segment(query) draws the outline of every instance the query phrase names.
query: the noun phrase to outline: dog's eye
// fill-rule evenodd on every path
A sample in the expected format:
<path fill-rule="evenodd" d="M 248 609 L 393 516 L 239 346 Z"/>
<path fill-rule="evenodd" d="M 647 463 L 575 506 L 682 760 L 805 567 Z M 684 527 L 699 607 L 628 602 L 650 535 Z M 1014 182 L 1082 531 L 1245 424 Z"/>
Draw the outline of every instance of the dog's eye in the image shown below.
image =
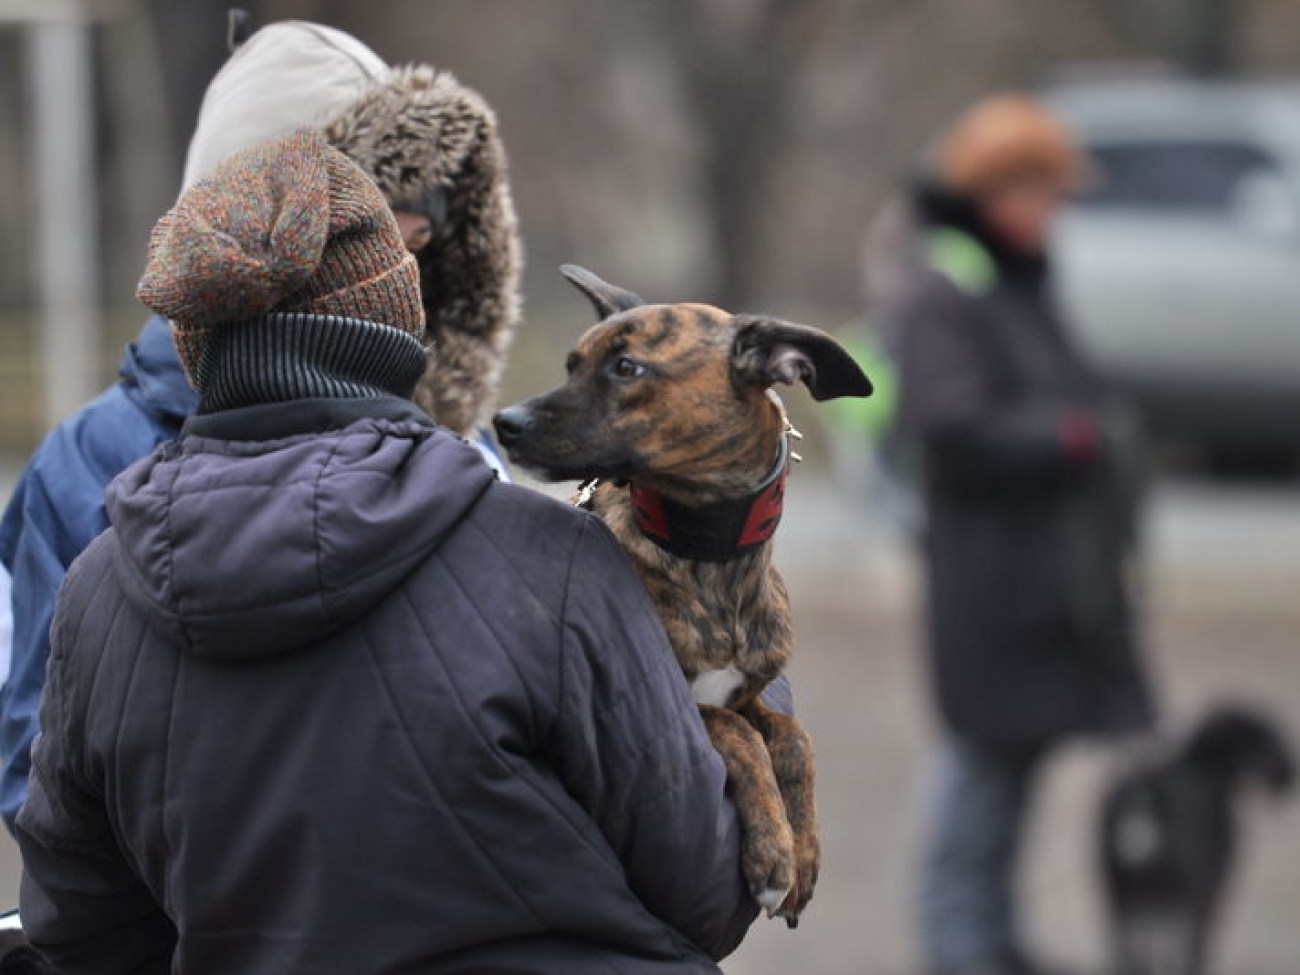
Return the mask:
<path fill-rule="evenodd" d="M 647 371 L 647 367 L 623 355 L 614 361 L 612 369 L 615 376 L 620 379 L 634 379 L 643 376 Z"/>

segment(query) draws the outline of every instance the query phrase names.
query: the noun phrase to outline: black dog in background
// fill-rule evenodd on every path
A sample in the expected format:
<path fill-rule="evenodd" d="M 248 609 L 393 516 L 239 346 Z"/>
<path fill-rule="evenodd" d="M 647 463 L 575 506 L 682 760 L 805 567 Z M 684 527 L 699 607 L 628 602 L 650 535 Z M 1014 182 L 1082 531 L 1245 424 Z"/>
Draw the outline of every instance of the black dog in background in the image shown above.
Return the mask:
<path fill-rule="evenodd" d="M 60 975 L 60 971 L 44 959 L 35 949 L 25 945 L 17 945 L 5 950 L 0 962 L 0 975 Z"/>
<path fill-rule="evenodd" d="M 35 949 L 29 946 L 19 924 L 17 911 L 13 910 L 0 914 L 0 975 L 59 975 L 59 971 L 48 963 Z"/>
<path fill-rule="evenodd" d="M 1267 716 L 1248 707 L 1224 706 L 1208 712 L 1168 756 L 1132 767 L 1112 784 L 1102 801 L 1099 832 L 1103 885 L 1107 898 L 1114 956 L 1114 975 L 1204 975 L 1208 948 L 1237 847 L 1236 801 L 1249 784 L 1279 796 L 1291 790 L 1296 772 L 1294 756 L 1279 726 Z"/>

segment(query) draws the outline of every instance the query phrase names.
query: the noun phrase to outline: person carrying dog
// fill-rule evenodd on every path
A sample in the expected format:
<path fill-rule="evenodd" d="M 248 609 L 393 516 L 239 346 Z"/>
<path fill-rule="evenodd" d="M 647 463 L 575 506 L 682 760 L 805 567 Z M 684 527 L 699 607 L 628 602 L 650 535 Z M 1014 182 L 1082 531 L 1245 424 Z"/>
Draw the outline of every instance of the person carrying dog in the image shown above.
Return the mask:
<path fill-rule="evenodd" d="M 740 832 L 721 760 L 711 746 L 653 607 L 617 542 L 594 515 L 498 479 L 473 446 L 436 424 L 410 400 L 426 367 L 418 267 L 382 197 L 361 169 L 308 130 L 234 154 L 191 188 L 155 228 L 139 296 L 172 324 L 180 360 L 199 400 L 181 435 L 123 473 L 108 488 L 109 527 L 70 568 L 58 604 L 29 797 L 15 824 L 25 866 L 21 910 L 30 941 L 67 973 L 138 971 L 203 972 L 715 972 L 758 911 L 740 874 Z"/>
<path fill-rule="evenodd" d="M 396 215 L 420 267 L 427 336 L 437 351 L 415 397 L 443 425 L 480 443 L 489 462 L 501 466 L 478 432 L 492 409 L 500 370 L 517 313 L 518 234 L 495 117 L 479 95 L 446 74 L 424 67 L 390 69 L 367 47 L 342 31 L 293 20 L 269 25 L 247 37 L 232 36 L 233 54 L 208 87 L 187 157 L 182 187 L 189 187 L 231 152 L 303 125 L 315 124 L 376 181 Z M 5 639 L 4 619 L 12 612 L 11 647 L 0 647 L 0 659 L 12 657 L 0 693 L 0 813 L 10 828 L 26 796 L 31 742 L 39 729 L 38 708 L 45 675 L 55 598 L 70 562 L 108 525 L 103 490 L 119 472 L 176 434 L 197 403 L 174 349 L 168 321 L 155 315 L 123 355 L 119 382 L 50 433 L 30 460 L 0 523 L 0 641 Z"/>
<path fill-rule="evenodd" d="M 945 739 L 921 879 L 920 928 L 929 969 L 935 975 L 1031 975 L 1045 970 L 1029 956 L 1017 932 L 1012 892 L 1013 872 L 1034 787 L 1051 747 L 1074 734 L 1134 732 L 1152 721 L 1152 702 L 1135 641 L 1124 570 L 1134 538 L 1127 444 L 1101 390 L 1070 341 L 1051 295 L 1048 244 L 1054 216 L 1085 174 L 1085 161 L 1057 120 L 1042 106 L 1022 95 L 1003 95 L 976 104 L 939 142 L 933 173 L 914 200 L 922 267 L 890 317 L 901 382 L 899 436 L 918 466 L 923 504 L 929 659 Z"/>

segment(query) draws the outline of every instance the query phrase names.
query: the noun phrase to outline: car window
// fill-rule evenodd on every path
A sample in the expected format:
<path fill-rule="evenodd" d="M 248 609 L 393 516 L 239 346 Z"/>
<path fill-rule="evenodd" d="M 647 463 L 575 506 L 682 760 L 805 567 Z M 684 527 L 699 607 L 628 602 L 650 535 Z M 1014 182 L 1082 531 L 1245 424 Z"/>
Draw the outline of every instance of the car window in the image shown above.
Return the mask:
<path fill-rule="evenodd" d="M 1269 154 L 1251 144 L 1213 141 L 1160 141 L 1115 143 L 1092 145 L 1089 149 L 1099 177 L 1079 202 L 1086 206 L 1133 206 L 1204 211 L 1227 211 L 1233 207 L 1242 188 L 1262 176 L 1280 176 L 1278 166 Z"/>

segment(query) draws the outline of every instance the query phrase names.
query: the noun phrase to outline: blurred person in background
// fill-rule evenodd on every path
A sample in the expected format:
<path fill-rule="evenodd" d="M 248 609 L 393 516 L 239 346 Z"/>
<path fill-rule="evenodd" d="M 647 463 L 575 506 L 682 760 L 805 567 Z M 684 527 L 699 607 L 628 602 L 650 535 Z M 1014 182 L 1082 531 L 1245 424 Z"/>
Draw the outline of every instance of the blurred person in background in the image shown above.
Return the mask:
<path fill-rule="evenodd" d="M 1086 176 L 1086 163 L 1056 119 L 1029 97 L 1008 93 L 974 104 L 939 142 L 932 170 L 914 195 L 918 272 L 891 310 L 888 327 L 901 381 L 898 434 L 911 451 L 923 504 L 929 662 L 945 739 L 924 854 L 920 890 L 920 930 L 931 975 L 1035 975 L 1046 970 L 1026 949 L 1016 922 L 1012 885 L 1033 791 L 1052 747 L 1076 734 L 1132 732 L 1150 725 L 1153 706 L 1137 650 L 1126 568 L 1134 541 L 1134 494 L 1129 483 L 1131 441 L 1073 346 L 1052 298 L 1048 249 L 1053 221 L 1065 199 Z"/>
<path fill-rule="evenodd" d="M 131 972 L 355 975 L 366 972 L 715 973 L 758 913 L 740 870 L 740 828 L 720 756 L 713 748 L 652 604 L 619 544 L 595 515 L 498 479 L 472 446 L 435 423 L 409 399 L 426 366 L 419 272 L 380 193 L 362 170 L 309 129 L 231 155 L 186 192 L 155 229 L 139 296 L 172 323 L 181 363 L 200 397 L 180 436 L 129 468 L 107 490 L 111 525 L 71 566 L 58 603 L 29 798 L 15 824 L 24 864 L 21 911 L 30 942 L 68 975 Z"/>
<path fill-rule="evenodd" d="M 482 98 L 447 74 L 420 67 L 391 69 L 363 43 L 340 31 L 311 23 L 291 21 L 269 25 L 247 37 L 231 36 L 235 51 L 207 88 L 186 161 L 182 188 L 188 188 L 231 152 L 298 127 L 312 124 L 374 179 L 388 201 L 419 264 L 427 335 L 437 352 L 416 393 L 416 401 L 447 428 L 474 439 L 490 463 L 500 466 L 479 427 L 490 412 L 517 309 L 518 239 L 502 148 L 493 114 Z M 103 490 L 118 473 L 177 433 L 198 402 L 177 358 L 168 321 L 155 315 L 123 354 L 119 382 L 49 434 L 29 462 L 0 523 L 0 656 L 11 654 L 0 698 L 0 812 L 10 829 L 26 795 L 31 743 L 39 728 L 38 713 L 55 599 L 69 564 L 108 525 Z"/>

